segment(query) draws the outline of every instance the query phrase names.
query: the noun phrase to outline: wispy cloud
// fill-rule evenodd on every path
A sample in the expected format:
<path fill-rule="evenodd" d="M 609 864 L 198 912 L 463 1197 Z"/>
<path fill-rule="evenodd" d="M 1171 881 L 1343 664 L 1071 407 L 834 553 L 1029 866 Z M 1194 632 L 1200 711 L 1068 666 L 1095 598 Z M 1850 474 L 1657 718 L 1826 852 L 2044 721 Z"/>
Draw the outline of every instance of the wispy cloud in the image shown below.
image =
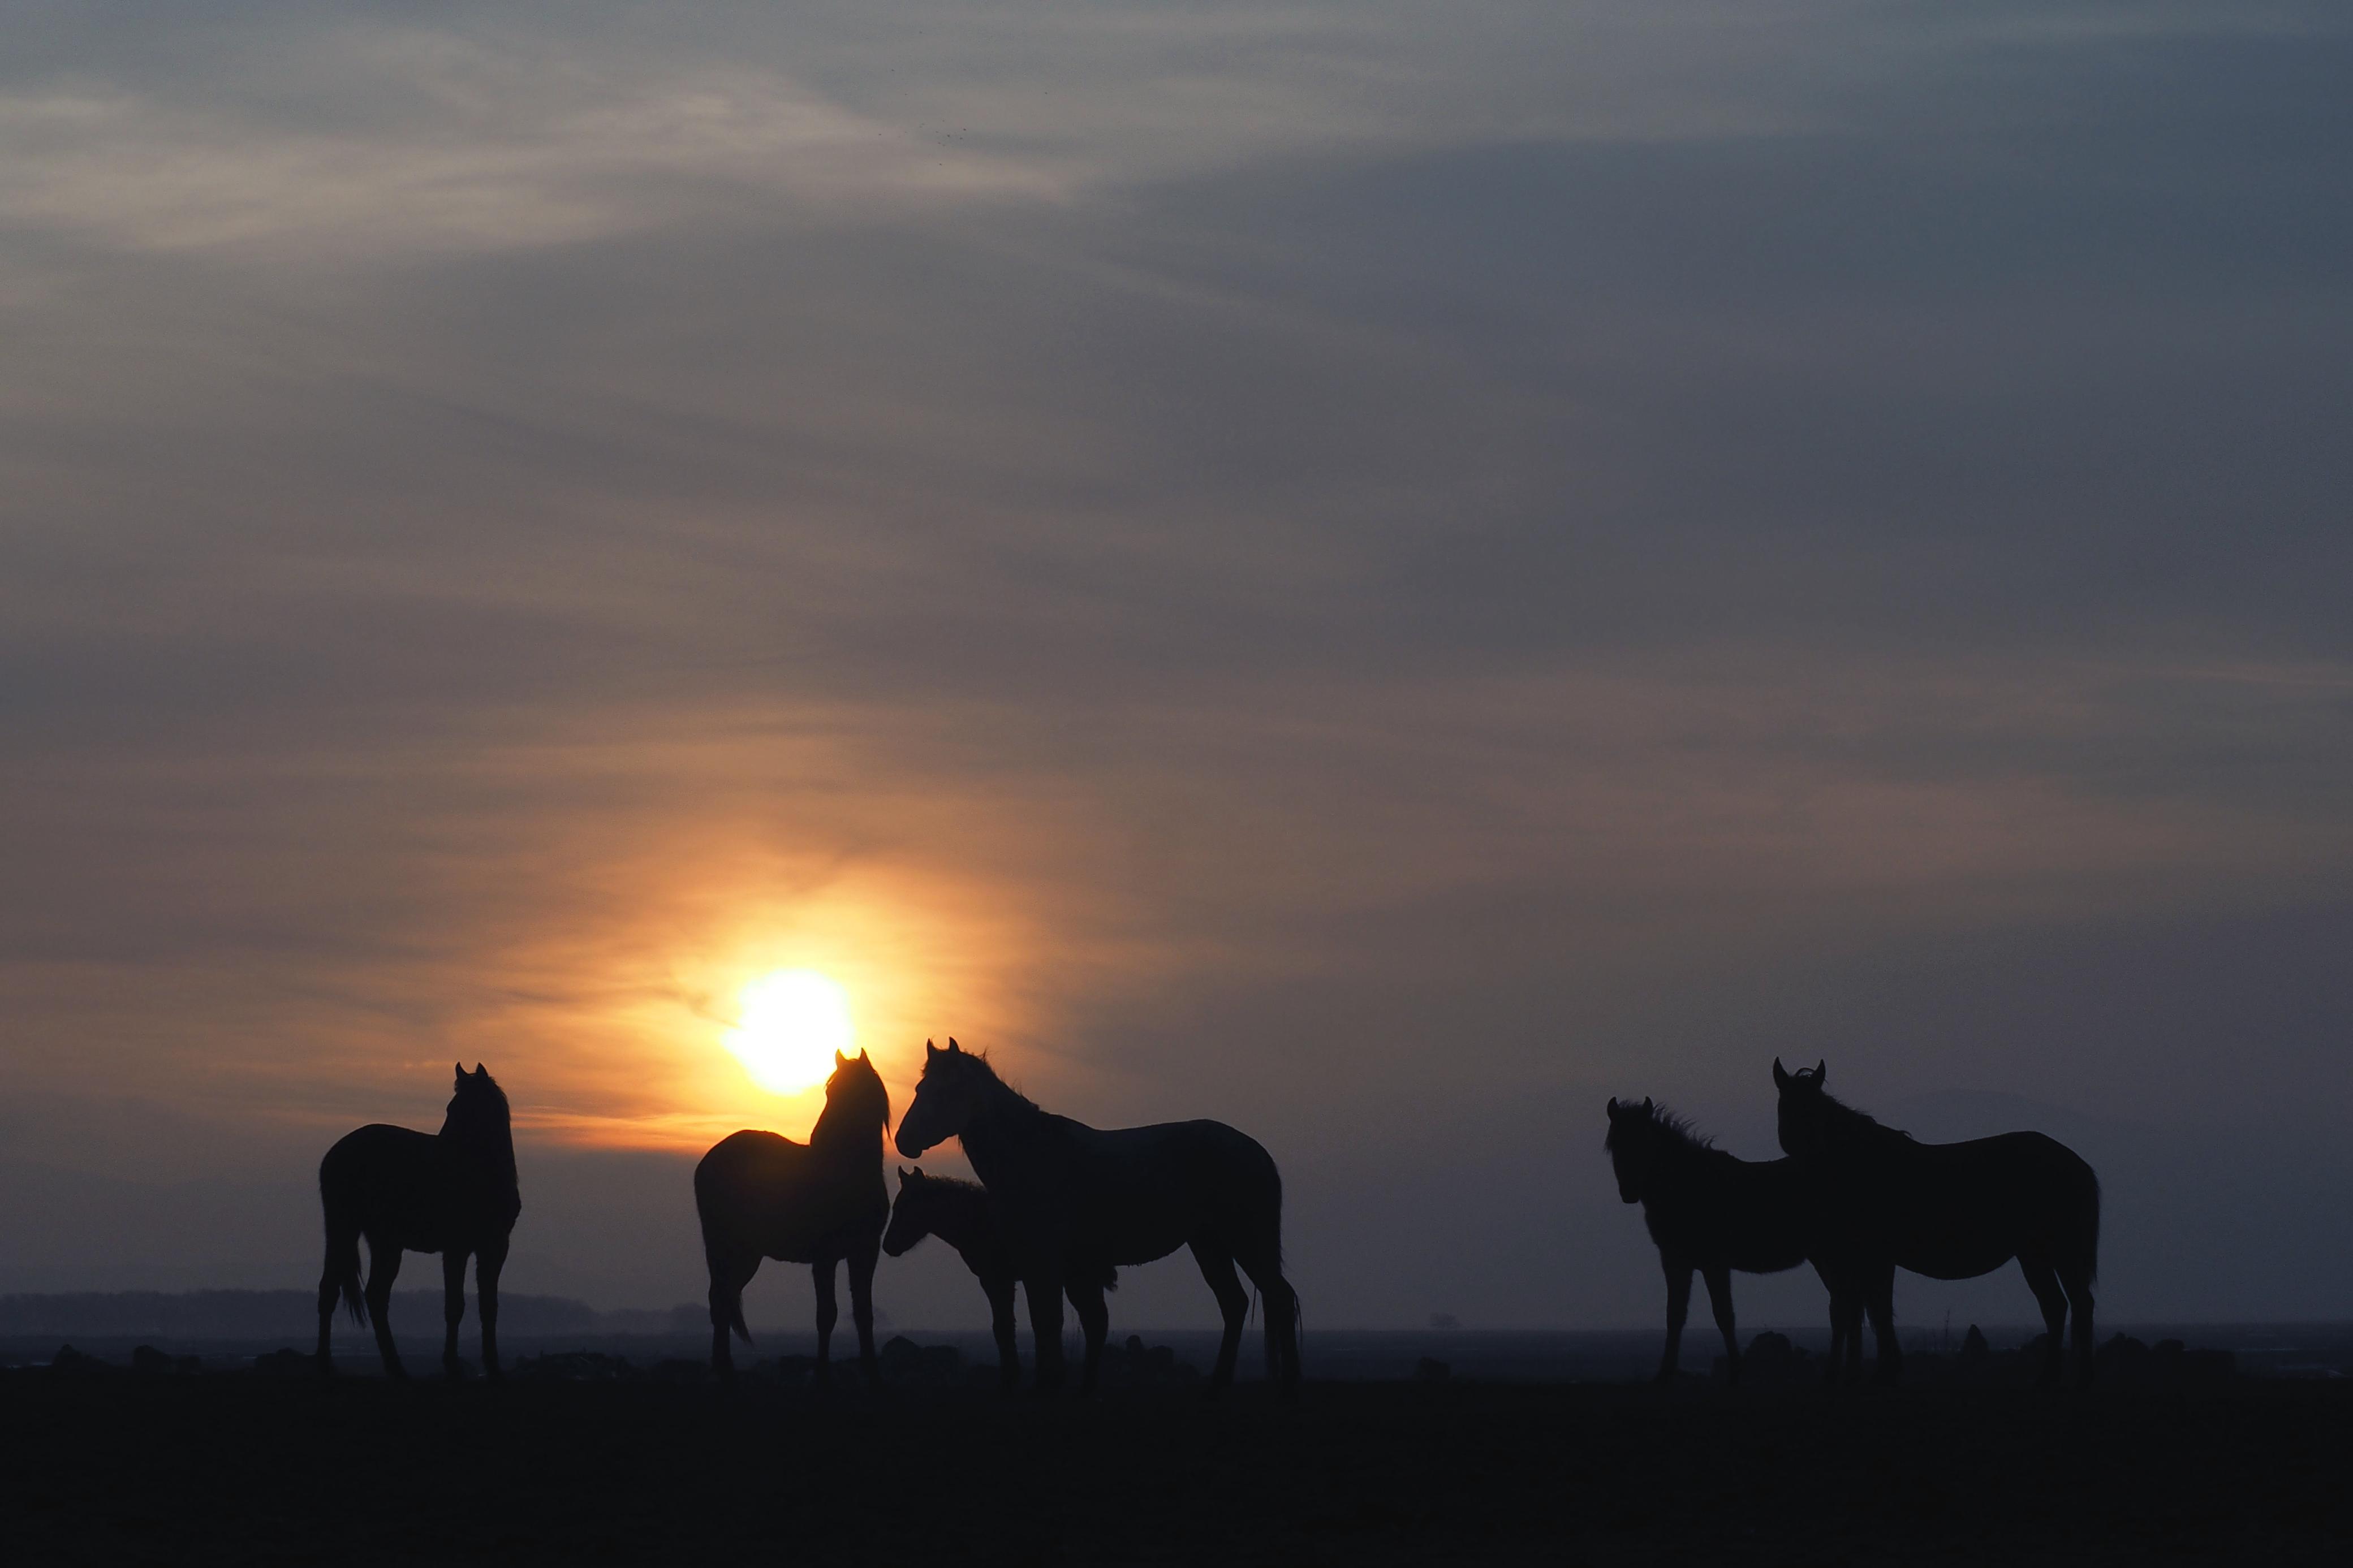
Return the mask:
<path fill-rule="evenodd" d="M 749 66 L 712 66 L 693 71 L 605 69 L 557 54 L 501 50 L 435 33 L 346 36 L 321 62 L 377 107 L 363 124 L 286 125 L 227 101 L 149 97 L 100 83 L 59 84 L 0 95 L 0 205 L 13 224 L 50 226 L 103 242 L 150 249 L 353 260 L 553 246 L 638 232 L 691 214 L 704 218 L 753 205 L 765 221 L 836 221 L 978 201 L 1055 202 L 1067 195 L 1067 178 L 1052 169 L 851 111 L 778 73 Z"/>

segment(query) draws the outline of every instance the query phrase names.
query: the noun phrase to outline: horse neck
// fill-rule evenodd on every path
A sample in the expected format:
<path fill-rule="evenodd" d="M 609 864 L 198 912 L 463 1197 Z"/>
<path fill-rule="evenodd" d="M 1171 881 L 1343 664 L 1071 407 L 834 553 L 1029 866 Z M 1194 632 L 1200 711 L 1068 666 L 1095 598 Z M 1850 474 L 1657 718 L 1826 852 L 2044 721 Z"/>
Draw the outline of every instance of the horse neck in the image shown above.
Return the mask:
<path fill-rule="evenodd" d="M 1652 1179 L 1645 1184 L 1644 1208 L 1670 1218 L 1687 1213 L 1710 1184 L 1710 1180 L 1736 1163 L 1727 1153 L 1662 1131 L 1659 1135 L 1659 1154 L 1653 1167 Z"/>
<path fill-rule="evenodd" d="M 882 1155 L 883 1124 L 881 1119 L 871 1119 L 845 1110 L 839 1112 L 829 1103 L 810 1134 L 809 1146 L 814 1152 L 828 1159 L 871 1158 L 879 1164 Z"/>
<path fill-rule="evenodd" d="M 1028 1152 L 1049 1130 L 1049 1115 L 1012 1089 L 991 1078 L 959 1136 L 968 1161 L 986 1186 L 1002 1185 L 1004 1173 Z"/>
<path fill-rule="evenodd" d="M 1883 1124 L 1866 1113 L 1825 1097 L 1822 1130 L 1824 1145 L 1832 1154 L 1866 1155 L 1883 1153 L 1910 1144 L 1908 1134 Z"/>
<path fill-rule="evenodd" d="M 502 1186 L 511 1192 L 518 1187 L 518 1173 L 510 1119 L 501 1115 L 493 1121 L 487 1118 L 468 1124 L 448 1118 L 438 1136 L 444 1142 L 467 1153 L 501 1178 Z"/>

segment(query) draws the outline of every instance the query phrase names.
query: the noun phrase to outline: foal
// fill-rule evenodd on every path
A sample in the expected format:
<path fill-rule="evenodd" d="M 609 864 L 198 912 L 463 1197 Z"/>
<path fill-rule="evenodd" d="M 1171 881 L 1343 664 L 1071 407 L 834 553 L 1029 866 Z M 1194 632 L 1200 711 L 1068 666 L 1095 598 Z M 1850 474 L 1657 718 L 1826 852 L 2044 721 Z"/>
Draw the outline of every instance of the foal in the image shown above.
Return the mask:
<path fill-rule="evenodd" d="M 1001 1232 L 986 1189 L 973 1183 L 925 1175 L 919 1168 L 901 1167 L 901 1188 L 881 1246 L 884 1255 L 900 1258 L 928 1236 L 935 1235 L 955 1249 L 981 1285 L 991 1310 L 993 1334 L 999 1352 L 1000 1385 L 1008 1393 L 1017 1388 L 1020 1373 L 1014 1310 L 1018 1275 L 1012 1249 Z M 1082 1310 L 1088 1293 L 1084 1283 L 1075 1283 L 1067 1289 L 1075 1309 Z M 1095 1284 L 1097 1290 L 1115 1289 L 1115 1272 L 1106 1268 Z"/>
<path fill-rule="evenodd" d="M 1670 1382 L 1675 1375 L 1694 1268 L 1705 1279 L 1715 1321 L 1724 1337 L 1730 1378 L 1736 1384 L 1742 1369 L 1729 1278 L 1732 1271 L 1767 1273 L 1784 1271 L 1809 1260 L 1813 1203 L 1809 1174 L 1794 1161 L 1744 1162 L 1692 1133 L 1686 1122 L 1646 1100 L 1638 1106 L 1612 1099 L 1607 1104 L 1610 1128 L 1605 1142 L 1624 1203 L 1642 1205 L 1647 1227 L 1659 1250 L 1668 1286 L 1667 1336 L 1657 1382 Z M 1839 1324 L 1838 1292 L 1833 1285 L 1833 1331 Z"/>

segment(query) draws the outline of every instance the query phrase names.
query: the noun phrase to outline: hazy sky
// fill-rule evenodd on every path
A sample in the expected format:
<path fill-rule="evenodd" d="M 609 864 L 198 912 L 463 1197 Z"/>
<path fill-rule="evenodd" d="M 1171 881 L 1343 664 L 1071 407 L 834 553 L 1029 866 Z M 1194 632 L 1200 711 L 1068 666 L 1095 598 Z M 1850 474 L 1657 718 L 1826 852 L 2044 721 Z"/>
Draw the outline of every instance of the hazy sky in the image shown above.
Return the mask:
<path fill-rule="evenodd" d="M 1830 1059 L 1833 1089 L 1937 1138 L 2042 1125 L 2092 1157 L 2106 1180 L 2105 1316 L 2337 1318 L 2353 1310 L 2353 25 L 2340 5 L 2220 4 L 874 4 L 649 6 L 0 4 L 0 1289 L 307 1285 L 317 1277 L 316 1157 L 361 1121 L 438 1126 L 452 1058 L 489 1063 L 517 1105 L 526 1205 L 508 1286 L 634 1306 L 700 1298 L 690 1161 L 737 1125 L 805 1133 L 817 1102 L 762 1091 L 722 1045 L 744 983 L 783 966 L 833 974 L 902 1109 L 926 1035 L 960 1037 L 1051 1108 L 1105 1124 L 1211 1114 L 1253 1131 L 1281 1161 L 1309 1324 L 1649 1325 L 1662 1292 L 1599 1148 L 1609 1093 L 1672 1099 L 1751 1158 L 1772 1154 L 1770 1059 Z M 900 1323 L 977 1323 L 980 1300 L 938 1247 L 884 1268 L 879 1299 Z M 1115 1323 L 1209 1321 L 1208 1294 L 1182 1258 L 1131 1277 Z M 1906 1319 L 2031 1317 L 2015 1272 L 1968 1288 L 1905 1283 Z M 1750 1322 L 1815 1321 L 1820 1291 L 1798 1279 L 1743 1286 Z M 807 1286 L 769 1270 L 754 1317 L 800 1321 Z"/>

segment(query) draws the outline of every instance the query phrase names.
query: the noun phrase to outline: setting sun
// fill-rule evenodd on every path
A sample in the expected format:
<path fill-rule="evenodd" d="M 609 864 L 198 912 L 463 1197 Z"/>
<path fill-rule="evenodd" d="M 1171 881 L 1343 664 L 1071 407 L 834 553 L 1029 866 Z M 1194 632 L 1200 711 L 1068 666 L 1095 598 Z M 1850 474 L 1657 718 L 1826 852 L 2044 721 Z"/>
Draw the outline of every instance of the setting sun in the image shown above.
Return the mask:
<path fill-rule="evenodd" d="M 834 1054 L 849 1050 L 853 1033 L 845 992 L 827 976 L 807 969 L 772 973 L 747 984 L 742 993 L 738 1026 L 727 1035 L 726 1045 L 763 1087 L 778 1093 L 793 1094 L 823 1082 L 834 1068 Z"/>

